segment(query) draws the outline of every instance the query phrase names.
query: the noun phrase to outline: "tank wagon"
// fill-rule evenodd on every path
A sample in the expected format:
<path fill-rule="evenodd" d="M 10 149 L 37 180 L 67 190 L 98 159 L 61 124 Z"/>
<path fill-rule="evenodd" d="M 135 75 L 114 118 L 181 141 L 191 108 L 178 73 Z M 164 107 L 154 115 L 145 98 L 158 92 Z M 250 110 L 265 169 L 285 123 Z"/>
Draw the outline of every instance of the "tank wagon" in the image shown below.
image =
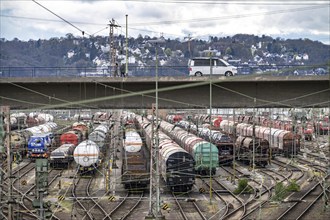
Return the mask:
<path fill-rule="evenodd" d="M 94 142 L 90 140 L 86 140 L 82 142 L 74 149 L 74 150 L 73 156 L 75 161 L 78 165 L 78 169 L 80 174 L 82 175 L 87 174 L 95 174 L 96 170 L 100 164 L 102 156 L 100 150 L 99 146 Z"/>
<path fill-rule="evenodd" d="M 162 121 L 160 124 L 161 129 L 181 146 L 185 150 L 192 155 L 195 161 L 195 170 L 198 174 L 203 175 L 207 175 L 211 173 L 215 175 L 216 169 L 219 165 L 219 160 L 218 156 L 219 152 L 217 147 L 213 144 L 191 133 L 189 133 L 183 129 L 165 121 Z"/>
<path fill-rule="evenodd" d="M 195 181 L 195 173 L 194 169 L 195 163 L 194 159 L 187 151 L 182 148 L 169 137 L 161 131 L 158 131 L 159 141 L 159 163 L 161 175 L 169 189 L 176 192 L 183 192 L 190 191 Z M 150 121 L 138 115 L 136 117 L 137 124 L 142 128 L 146 141 L 147 146 L 149 146 L 149 149 L 152 148 L 152 132 L 152 126 Z"/>
<path fill-rule="evenodd" d="M 44 124 L 46 123 L 53 122 L 54 118 L 53 115 L 44 113 L 39 113 L 31 112 L 27 117 L 26 122 L 28 127 L 31 127 Z"/>
<path fill-rule="evenodd" d="M 89 130 L 86 124 L 82 122 L 74 122 L 72 126 L 68 126 L 62 129 L 58 130 L 55 134 L 55 138 L 57 146 L 58 147 L 64 144 L 68 144 L 71 143 L 75 145 L 76 146 L 82 141 L 88 138 L 88 130 Z"/>
<path fill-rule="evenodd" d="M 94 123 L 96 124 L 100 124 L 100 123 L 108 121 L 111 117 L 112 115 L 106 112 L 96 112 L 92 117 Z"/>
<path fill-rule="evenodd" d="M 167 121 L 171 123 L 176 123 L 182 120 L 183 119 L 183 115 L 181 114 L 168 114 L 166 117 L 166 121 Z"/>
<path fill-rule="evenodd" d="M 11 131 L 15 130 L 19 130 L 27 128 L 27 122 L 26 124 L 27 116 L 25 113 L 13 113 L 12 115 L 11 113 L 9 120 L 6 117 L 4 120 L 4 130 L 7 124 L 9 124 L 10 128 Z"/>
<path fill-rule="evenodd" d="M 233 154 L 234 144 L 231 138 L 227 135 L 217 130 L 211 130 L 208 128 L 199 128 L 194 124 L 184 120 L 183 120 L 175 124 L 181 128 L 185 129 L 185 130 L 194 134 L 215 145 L 218 149 L 219 165 L 226 165 L 230 163 L 233 159 Z"/>
<path fill-rule="evenodd" d="M 88 139 L 94 142 L 95 143 L 103 150 L 103 146 L 104 146 L 106 142 L 105 141 L 107 134 L 109 131 L 109 126 L 106 124 L 100 124 L 90 133 Z"/>
<path fill-rule="evenodd" d="M 196 124 L 207 124 L 209 125 L 211 129 L 215 130 L 219 130 L 220 126 L 220 122 L 223 120 L 222 116 L 218 115 L 211 115 L 211 122 L 210 119 L 210 115 L 208 114 L 197 114 L 190 118 Z M 169 121 L 168 121 L 168 122 L 172 123 Z"/>
<path fill-rule="evenodd" d="M 72 128 L 73 130 L 77 130 L 81 132 L 83 137 L 83 139 L 87 139 L 88 138 L 89 128 L 88 124 L 87 124 L 83 122 L 75 122 L 74 124 L 73 122 Z"/>
<path fill-rule="evenodd" d="M 89 136 L 89 139 L 82 142 L 76 146 L 75 150 L 74 151 L 74 159 L 78 166 L 79 171 L 81 175 L 88 174 L 94 174 L 96 170 L 100 164 L 102 159 L 105 152 L 105 148 L 107 136 L 109 130 L 109 126 L 106 124 L 102 124 L 98 126 L 97 126 Z"/>
<path fill-rule="evenodd" d="M 50 166 L 54 168 L 68 168 L 70 163 L 73 161 L 73 153 L 76 146 L 73 144 L 64 144 L 62 145 L 50 153 L 49 160 Z"/>
<path fill-rule="evenodd" d="M 149 183 L 149 166 L 147 154 L 144 144 L 140 135 L 135 128 L 134 124 L 127 124 L 124 130 L 123 145 L 124 150 L 122 152 L 123 163 L 122 166 L 122 183 L 126 189 L 135 190 L 145 190 Z"/>

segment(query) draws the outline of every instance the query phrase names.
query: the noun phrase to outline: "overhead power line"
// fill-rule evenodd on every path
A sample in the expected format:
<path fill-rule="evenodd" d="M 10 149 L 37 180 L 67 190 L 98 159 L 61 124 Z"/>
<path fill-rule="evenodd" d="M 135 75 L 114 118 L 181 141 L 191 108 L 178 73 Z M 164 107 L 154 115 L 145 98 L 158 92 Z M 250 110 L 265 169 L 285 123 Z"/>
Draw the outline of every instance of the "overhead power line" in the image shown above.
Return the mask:
<path fill-rule="evenodd" d="M 184 19 L 177 20 L 159 21 L 155 22 L 137 23 L 131 23 L 130 26 L 143 26 L 171 24 L 185 23 L 202 22 L 206 22 L 218 20 L 223 20 L 243 18 L 256 16 L 267 15 L 281 14 L 283 13 L 303 11 L 309 10 L 313 10 L 317 9 L 324 8 L 324 6 L 316 6 L 314 7 L 308 7 L 289 9 L 277 10 L 271 11 L 267 11 L 258 13 L 240 14 L 227 16 L 217 17 L 210 17 L 200 18 L 188 19 L 182 20 Z"/>
<path fill-rule="evenodd" d="M 65 22 L 81 32 L 83 36 L 85 34 L 86 34 L 90 36 L 90 34 L 88 34 L 84 31 L 79 28 L 70 22 L 58 15 L 49 9 L 37 2 L 38 1 L 32 0 L 34 2 L 43 8 L 51 13 Z"/>
<path fill-rule="evenodd" d="M 231 1 L 225 0 L 165 0 L 167 1 L 161 0 L 114 0 L 111 2 L 126 2 L 147 3 L 152 3 L 173 4 L 204 4 L 219 5 L 312 5 L 321 4 L 326 5 L 324 4 L 329 4 L 329 0 L 321 0 L 317 1 L 313 0 L 262 0 L 229 0 Z M 93 2 L 102 2 L 107 1 L 109 0 L 93 0 Z M 61 0 L 64 1 L 68 1 L 75 2 L 73 1 L 81 2 L 81 0 Z M 1 0 L 4 1 L 16 1 L 14 0 Z M 47 1 L 55 1 L 53 0 L 43 0 L 44 2 Z M 31 1 L 29 0 L 19 0 L 22 1 Z"/>

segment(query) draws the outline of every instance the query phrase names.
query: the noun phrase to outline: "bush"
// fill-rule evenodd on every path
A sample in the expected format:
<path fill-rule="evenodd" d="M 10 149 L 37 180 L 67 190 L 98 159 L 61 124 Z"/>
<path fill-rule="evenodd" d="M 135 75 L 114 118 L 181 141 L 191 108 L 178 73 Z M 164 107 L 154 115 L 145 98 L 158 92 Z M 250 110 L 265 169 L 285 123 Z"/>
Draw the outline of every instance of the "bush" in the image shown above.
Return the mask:
<path fill-rule="evenodd" d="M 289 182 L 291 183 L 287 186 L 287 190 L 290 192 L 296 192 L 300 190 L 300 186 L 296 183 L 296 180 L 293 180 Z"/>
<path fill-rule="evenodd" d="M 238 183 L 238 185 L 237 189 L 234 190 L 235 195 L 236 194 L 245 193 L 252 193 L 253 191 L 252 187 L 249 185 L 248 184 L 248 180 L 246 179 L 240 179 Z"/>
<path fill-rule="evenodd" d="M 273 200 L 276 201 L 280 201 L 284 199 L 286 197 L 287 193 L 287 189 L 282 182 L 280 182 L 276 184 L 275 187 L 275 195 L 273 196 Z"/>

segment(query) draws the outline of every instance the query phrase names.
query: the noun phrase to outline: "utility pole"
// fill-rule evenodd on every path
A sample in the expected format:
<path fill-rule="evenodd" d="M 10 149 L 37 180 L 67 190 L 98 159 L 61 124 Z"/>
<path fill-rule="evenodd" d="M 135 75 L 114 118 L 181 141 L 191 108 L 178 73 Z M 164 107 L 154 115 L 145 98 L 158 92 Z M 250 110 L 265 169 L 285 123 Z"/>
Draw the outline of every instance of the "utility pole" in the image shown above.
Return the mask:
<path fill-rule="evenodd" d="M 10 146 L 10 107 L 8 106 L 1 106 L 0 112 L 2 113 L 2 117 L 7 118 L 8 120 L 8 122 L 6 126 L 6 140 L 5 142 L 7 150 L 7 167 L 8 171 L 7 172 L 7 176 L 9 181 L 8 188 L 8 220 L 12 220 L 13 218 L 13 206 L 12 206 L 15 202 L 12 197 L 13 190 L 12 181 L 12 163 L 11 165 L 12 160 L 11 155 L 12 157 Z"/>
<path fill-rule="evenodd" d="M 273 114 L 272 108 L 270 108 L 270 113 L 268 117 L 269 121 L 269 131 L 270 129 L 268 140 L 269 138 L 269 147 L 270 145 L 269 150 L 269 164 L 271 164 L 272 156 L 272 143 L 271 132 L 273 120 L 272 114 Z"/>
<path fill-rule="evenodd" d="M 110 22 L 109 20 L 109 25 L 110 29 L 109 34 L 109 40 L 110 48 L 109 52 L 110 68 L 110 76 L 113 69 L 115 71 L 116 57 L 116 50 L 114 42 L 114 28 L 120 27 L 120 26 L 115 24 L 115 20 L 113 18 Z M 112 72 L 114 73 L 113 76 L 118 73 Z"/>
<path fill-rule="evenodd" d="M 212 53 L 210 53 L 210 67 L 209 84 L 209 112 L 210 110 L 209 121 L 211 127 L 212 119 L 212 65 L 213 67 Z M 212 165 L 213 167 L 212 160 L 213 160 L 212 155 L 212 146 L 211 141 L 210 141 L 210 147 L 209 151 L 210 157 L 209 155 L 210 161 L 210 172 L 209 170 L 210 180 L 209 178 L 210 183 L 209 196 L 210 196 L 209 201 L 210 205 L 212 205 Z M 209 141 L 210 139 L 211 140 L 211 131 L 210 134 Z"/>
<path fill-rule="evenodd" d="M 233 141 L 233 181 L 231 182 L 235 183 L 236 175 L 236 142 Z M 236 117 L 235 113 L 235 109 L 233 109 L 233 122 L 234 130 L 233 128 L 234 134 L 233 132 L 234 141 L 237 137 L 236 136 L 236 128 L 235 117 Z M 229 121 L 228 122 L 229 124 Z"/>
<path fill-rule="evenodd" d="M 188 34 L 188 37 L 184 37 L 186 40 L 187 38 L 188 50 L 189 54 L 189 58 L 193 57 L 191 55 L 191 44 L 190 43 L 193 38 L 193 36 L 192 38 L 190 34 Z"/>
<path fill-rule="evenodd" d="M 155 215 L 156 219 L 164 219 L 164 217 L 161 212 L 160 207 L 160 183 L 159 162 L 158 163 L 159 156 L 159 137 L 158 133 L 159 125 L 159 121 L 158 100 L 158 50 L 157 48 L 159 44 L 164 43 L 166 41 L 162 38 L 154 40 L 150 40 L 149 43 L 154 44 L 155 44 L 156 60 L 156 89 L 156 103 L 151 107 L 156 110 L 155 111 L 156 123 L 155 128 L 153 133 L 155 137 L 155 139 L 153 147 L 155 152 L 150 156 L 154 156 L 155 164 L 155 174 L 156 180 L 155 178 L 156 194 L 156 210 Z M 150 219 L 148 215 L 145 219 Z M 152 168 L 152 163 L 150 168 L 151 170 Z"/>
<path fill-rule="evenodd" d="M 255 116 L 256 118 L 255 110 L 256 102 L 256 98 L 254 98 L 253 113 L 253 132 L 252 136 L 253 134 L 252 140 L 253 138 L 253 155 L 252 166 L 252 170 L 254 174 L 255 168 Z"/>
<path fill-rule="evenodd" d="M 148 214 L 145 219 L 152 219 L 154 218 L 153 209 L 153 197 L 152 199 L 153 191 L 153 157 L 154 149 L 153 151 L 154 145 L 154 114 L 152 110 L 152 119 L 151 123 L 152 129 L 151 139 L 150 154 L 150 173 L 149 194 L 149 209 Z M 153 107 L 152 105 L 152 109 L 153 111 Z M 143 122 L 143 117 L 142 120 Z"/>
<path fill-rule="evenodd" d="M 0 116 L 0 219 L 4 219 L 5 217 L 2 211 L 3 210 L 2 201 L 2 191 L 4 172 L 2 169 L 4 154 L 5 154 L 4 141 L 5 136 L 4 123 L 4 119 L 5 115 L 3 113 L 1 109 Z"/>
<path fill-rule="evenodd" d="M 126 15 L 126 56 L 125 71 L 125 76 L 128 76 L 128 15 Z"/>

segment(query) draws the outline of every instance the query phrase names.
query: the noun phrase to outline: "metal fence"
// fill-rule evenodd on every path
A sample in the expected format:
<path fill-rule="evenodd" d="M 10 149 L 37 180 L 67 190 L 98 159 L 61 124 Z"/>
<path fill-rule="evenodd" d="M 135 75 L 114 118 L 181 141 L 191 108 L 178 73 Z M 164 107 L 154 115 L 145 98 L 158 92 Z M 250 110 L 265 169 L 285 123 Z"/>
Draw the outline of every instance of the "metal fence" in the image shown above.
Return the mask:
<path fill-rule="evenodd" d="M 110 77 L 114 76 L 115 68 L 91 68 L 61 67 L 0 67 L 0 77 Z M 188 70 L 187 66 L 158 66 L 158 76 L 188 76 Z M 156 67 L 154 66 L 145 67 L 135 66 L 129 66 L 128 71 L 128 76 L 155 76 L 156 72 Z M 120 72 L 118 72 L 118 76 L 120 76 Z"/>
<path fill-rule="evenodd" d="M 0 67 L 0 77 L 32 77 L 32 78 L 49 77 L 113 77 L 115 69 L 106 67 L 96 67 L 98 68 L 83 67 L 79 68 L 75 67 Z M 329 74 L 329 67 L 320 68 L 289 66 L 276 66 L 278 67 L 264 65 L 256 68 L 245 66 L 238 66 L 238 71 L 237 75 L 254 74 L 267 74 L 275 76 L 292 75 L 324 75 Z M 188 66 L 158 66 L 158 76 L 189 76 Z M 156 75 L 156 66 L 150 66 L 145 67 L 137 66 L 130 66 L 128 68 L 128 76 L 133 77 L 152 77 Z M 120 76 L 120 72 L 118 72 L 118 76 Z"/>

